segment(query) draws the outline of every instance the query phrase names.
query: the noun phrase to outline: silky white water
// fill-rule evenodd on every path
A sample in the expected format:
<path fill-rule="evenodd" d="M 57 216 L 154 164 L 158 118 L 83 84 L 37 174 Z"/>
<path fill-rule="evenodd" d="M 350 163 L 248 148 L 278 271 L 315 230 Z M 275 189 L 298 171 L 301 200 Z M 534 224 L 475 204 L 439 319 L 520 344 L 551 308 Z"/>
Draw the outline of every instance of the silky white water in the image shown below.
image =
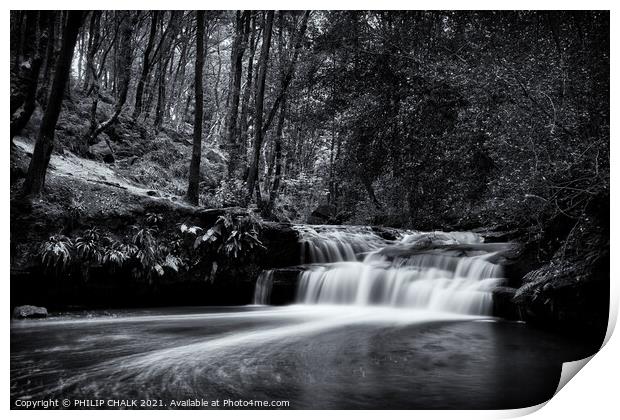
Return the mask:
<path fill-rule="evenodd" d="M 381 306 L 475 315 L 492 315 L 492 290 L 503 282 L 503 275 L 501 266 L 491 261 L 502 245 L 486 248 L 482 246 L 484 239 L 473 232 L 411 232 L 404 234 L 397 240 L 385 240 L 368 228 L 361 227 L 312 227 L 304 226 L 298 228 L 301 238 L 301 253 L 305 269 L 299 274 L 296 299 L 298 303 L 317 304 L 371 306 Z M 257 282 L 255 303 L 268 304 L 273 284 L 273 271 L 264 271 Z"/>
<path fill-rule="evenodd" d="M 464 408 L 489 409 L 533 405 L 550 398 L 556 388 L 562 361 L 586 356 L 576 342 L 566 343 L 544 332 L 528 329 L 526 325 L 502 322 L 479 322 L 487 317 L 382 306 L 316 305 L 297 304 L 280 307 L 266 306 L 171 308 L 109 311 L 55 315 L 50 319 L 11 322 L 11 401 L 56 399 L 83 400 L 153 400 L 159 405 L 149 408 L 169 408 L 172 400 L 200 399 L 287 400 L 294 409 L 338 408 L 343 409 L 402 408 Z"/>

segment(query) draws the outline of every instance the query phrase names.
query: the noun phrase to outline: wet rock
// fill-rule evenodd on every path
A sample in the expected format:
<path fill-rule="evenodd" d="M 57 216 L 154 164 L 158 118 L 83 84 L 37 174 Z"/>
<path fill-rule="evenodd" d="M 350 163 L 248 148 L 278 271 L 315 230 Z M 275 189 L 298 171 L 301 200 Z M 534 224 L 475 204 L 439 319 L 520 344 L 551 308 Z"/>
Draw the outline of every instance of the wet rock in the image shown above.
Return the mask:
<path fill-rule="evenodd" d="M 499 317 L 511 320 L 521 320 L 521 316 L 518 304 L 516 303 L 514 299 L 517 289 L 509 287 L 498 287 L 493 290 L 493 316 Z"/>
<path fill-rule="evenodd" d="M 300 263 L 301 259 L 301 248 L 299 244 L 299 233 L 289 224 L 283 223 L 265 222 L 262 226 L 260 238 L 267 250 L 266 254 L 262 262 L 265 267 L 281 267 L 294 266 Z"/>
<path fill-rule="evenodd" d="M 382 238 L 388 240 L 399 240 L 402 236 L 402 231 L 398 229 L 394 228 L 379 226 L 372 226 L 372 231 Z"/>
<path fill-rule="evenodd" d="M 272 281 L 269 305 L 285 305 L 294 303 L 296 298 L 299 275 L 304 271 L 304 267 L 288 267 L 286 268 L 271 270 Z"/>
<path fill-rule="evenodd" d="M 13 313 L 13 317 L 19 319 L 27 319 L 42 318 L 46 318 L 48 315 L 47 309 L 45 307 L 41 307 L 29 305 L 19 306 L 14 308 Z"/>
<path fill-rule="evenodd" d="M 466 244 L 448 244 L 436 243 L 430 238 L 424 238 L 412 244 L 388 246 L 381 250 L 380 254 L 390 259 L 397 258 L 406 258 L 420 254 L 427 254 L 430 252 L 439 252 L 443 255 L 450 255 L 456 257 L 471 257 L 485 253 L 495 253 L 487 258 L 488 261 L 497 264 L 503 265 L 507 264 L 507 258 L 512 255 L 517 245 L 509 243 L 488 243 Z"/>

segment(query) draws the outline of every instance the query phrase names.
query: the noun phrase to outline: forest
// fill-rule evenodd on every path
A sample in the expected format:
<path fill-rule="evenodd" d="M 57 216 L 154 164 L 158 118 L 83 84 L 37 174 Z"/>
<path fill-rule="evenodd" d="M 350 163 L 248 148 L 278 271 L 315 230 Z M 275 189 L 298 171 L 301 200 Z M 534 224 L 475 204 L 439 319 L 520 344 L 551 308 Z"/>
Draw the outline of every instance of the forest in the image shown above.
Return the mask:
<path fill-rule="evenodd" d="M 12 11 L 10 16 L 11 258 L 12 304 L 37 303 L 48 306 L 195 303 L 204 286 L 209 303 L 246 302 L 250 292 L 229 298 L 267 266 L 289 266 L 285 227 L 293 224 L 373 226 L 377 228 L 456 231 L 475 230 L 523 244 L 511 272 L 515 300 L 532 319 L 587 328 L 606 326 L 609 271 L 609 76 L 609 13 L 593 11 L 177 11 L 92 11 Z M 170 286 L 180 274 L 195 281 L 172 293 Z M 136 288 L 121 300 L 117 288 Z M 111 276 L 123 284 L 99 281 Z"/>

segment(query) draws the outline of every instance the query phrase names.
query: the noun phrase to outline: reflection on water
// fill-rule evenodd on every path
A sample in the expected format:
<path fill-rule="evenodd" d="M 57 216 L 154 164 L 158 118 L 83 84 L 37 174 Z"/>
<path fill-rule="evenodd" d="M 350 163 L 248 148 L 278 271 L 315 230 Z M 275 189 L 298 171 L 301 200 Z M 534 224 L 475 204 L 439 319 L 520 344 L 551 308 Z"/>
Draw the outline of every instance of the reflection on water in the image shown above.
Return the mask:
<path fill-rule="evenodd" d="M 488 318 L 447 313 L 377 307 L 296 305 L 285 307 L 190 308 L 135 312 L 128 311 L 100 316 L 59 317 L 40 321 L 13 321 L 11 328 L 11 398 L 82 398 L 86 399 L 129 398 L 184 399 L 188 398 L 290 400 L 290 408 L 516 408 L 540 403 L 552 395 L 558 381 L 562 362 L 586 356 L 585 350 L 574 343 L 515 323 L 487 322 Z"/>

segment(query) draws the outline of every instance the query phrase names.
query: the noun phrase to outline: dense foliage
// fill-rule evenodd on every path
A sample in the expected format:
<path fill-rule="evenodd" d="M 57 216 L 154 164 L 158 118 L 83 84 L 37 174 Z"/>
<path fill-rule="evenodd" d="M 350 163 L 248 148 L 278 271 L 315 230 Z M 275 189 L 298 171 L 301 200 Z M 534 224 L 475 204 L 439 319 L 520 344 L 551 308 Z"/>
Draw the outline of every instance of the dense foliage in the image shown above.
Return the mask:
<path fill-rule="evenodd" d="M 89 282 L 91 270 L 96 270 L 99 276 L 117 276 L 141 283 L 155 283 L 166 276 L 180 273 L 198 276 L 200 281 L 214 282 L 220 271 L 228 272 L 241 262 L 245 264 L 262 253 L 256 252 L 266 249 L 259 238 L 261 222 L 252 214 L 238 215 L 226 214 L 218 217 L 214 225 L 206 230 L 198 226 L 192 226 L 182 223 L 171 230 L 162 226 L 163 215 L 149 212 L 141 225 L 134 225 L 129 233 L 125 235 L 95 227 L 84 229 L 70 237 L 63 235 L 53 235 L 41 244 L 36 254 L 46 274 L 66 281 Z"/>
<path fill-rule="evenodd" d="M 206 206 L 241 204 L 253 199 L 275 216 L 303 220 L 318 204 L 334 205 L 334 216 L 357 223 L 383 223 L 424 226 L 466 223 L 505 224 L 537 223 L 559 212 L 577 220 L 592 197 L 609 194 L 609 21 L 607 12 L 383 12 L 379 11 L 277 12 L 270 24 L 265 13 L 246 11 L 233 13 L 209 12 L 205 24 L 204 119 L 206 142 L 211 150 L 225 150 L 223 159 L 246 170 L 230 170 L 228 176 L 201 173 L 214 181 L 202 185 L 201 198 Z M 120 113 L 157 130 L 142 141 L 153 143 L 145 152 L 154 155 L 137 166 L 135 177 L 145 183 L 158 178 L 159 166 L 180 165 L 175 175 L 188 178 L 189 154 L 156 133 L 167 127 L 189 140 L 193 118 L 193 58 L 197 31 L 194 12 L 94 12 L 85 16 L 74 52 L 71 83 L 76 99 L 94 97 L 105 110 L 105 102 L 117 104 L 124 88 L 118 54 L 131 46 L 127 103 Z M 34 59 L 43 78 L 55 72 L 53 51 L 61 46 L 60 32 L 70 16 L 64 12 L 13 12 L 12 17 L 12 116 L 22 118 Z M 253 154 L 258 76 L 265 69 L 264 120 L 265 139 L 259 146 L 257 195 L 243 191 Z M 123 148 L 112 124 L 100 133 L 114 148 Z M 44 78 L 37 88 L 39 105 L 45 109 L 48 80 Z M 84 132 L 89 132 L 89 119 L 102 120 L 101 108 L 93 108 L 94 115 L 83 119 Z M 258 56 L 267 38 L 272 45 L 263 58 Z M 133 28 L 122 27 L 128 21 L 137 23 Z M 173 191 L 179 194 L 184 190 L 179 184 Z M 29 28 L 26 38 L 17 36 Z"/>

